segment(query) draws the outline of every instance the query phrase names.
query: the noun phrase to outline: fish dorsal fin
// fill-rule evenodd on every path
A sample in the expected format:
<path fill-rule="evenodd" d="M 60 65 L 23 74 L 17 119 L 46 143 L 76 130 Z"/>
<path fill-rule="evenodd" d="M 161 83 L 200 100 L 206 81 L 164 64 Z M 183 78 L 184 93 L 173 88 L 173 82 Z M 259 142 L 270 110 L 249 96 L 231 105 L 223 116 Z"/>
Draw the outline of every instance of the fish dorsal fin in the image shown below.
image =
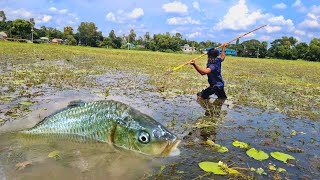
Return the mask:
<path fill-rule="evenodd" d="M 72 108 L 81 106 L 85 104 L 86 102 L 82 100 L 73 100 L 75 101 L 70 101 L 67 107 L 68 108 Z"/>

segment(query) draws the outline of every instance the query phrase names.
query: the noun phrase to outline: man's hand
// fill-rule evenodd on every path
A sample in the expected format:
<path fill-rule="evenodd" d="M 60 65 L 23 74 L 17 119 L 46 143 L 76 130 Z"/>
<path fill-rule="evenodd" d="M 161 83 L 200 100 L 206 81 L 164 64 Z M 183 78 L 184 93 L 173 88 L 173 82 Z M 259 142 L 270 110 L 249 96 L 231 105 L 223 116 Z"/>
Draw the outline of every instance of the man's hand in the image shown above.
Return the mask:
<path fill-rule="evenodd" d="M 221 45 L 222 48 L 226 47 L 229 43 L 226 42 Z"/>
<path fill-rule="evenodd" d="M 190 61 L 189 62 L 190 65 L 195 65 L 195 60 L 192 60 Z"/>

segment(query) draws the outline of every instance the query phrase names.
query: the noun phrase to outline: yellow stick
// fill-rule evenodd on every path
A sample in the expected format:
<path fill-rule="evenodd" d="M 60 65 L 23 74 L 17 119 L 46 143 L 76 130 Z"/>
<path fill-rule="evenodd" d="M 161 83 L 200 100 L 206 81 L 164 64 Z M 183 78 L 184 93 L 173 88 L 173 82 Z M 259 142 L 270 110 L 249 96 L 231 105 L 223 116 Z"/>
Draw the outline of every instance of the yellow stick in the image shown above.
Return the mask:
<path fill-rule="evenodd" d="M 177 70 L 181 68 L 186 65 L 188 65 L 191 60 L 195 60 L 199 59 L 208 53 L 205 53 L 201 55 L 193 59 L 192 59 L 186 63 L 180 65 L 174 68 L 173 69 L 173 70 L 166 73 L 167 74 L 173 73 L 172 72 Z M 244 34 L 239 36 L 234 39 L 233 39 L 227 43 L 229 44 L 234 41 L 236 41 L 236 40 L 245 36 L 264 27 L 268 25 L 264 25 L 262 26 L 257 28 Z M 219 48 L 223 46 L 221 45 L 217 47 L 215 48 Z"/>

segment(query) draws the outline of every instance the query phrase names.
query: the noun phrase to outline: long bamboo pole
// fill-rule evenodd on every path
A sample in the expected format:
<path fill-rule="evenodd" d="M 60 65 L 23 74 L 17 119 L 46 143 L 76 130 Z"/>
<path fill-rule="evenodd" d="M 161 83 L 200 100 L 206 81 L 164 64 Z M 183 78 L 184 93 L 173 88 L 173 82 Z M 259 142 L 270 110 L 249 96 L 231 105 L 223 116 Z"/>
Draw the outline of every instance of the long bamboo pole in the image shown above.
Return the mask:
<path fill-rule="evenodd" d="M 173 69 L 173 70 L 167 72 L 166 74 L 169 74 L 173 72 L 174 71 L 178 70 L 184 66 L 189 64 L 190 61 L 199 59 L 204 56 L 208 54 L 206 53 L 205 53 L 201 55 L 193 59 L 192 59 L 186 63 L 180 65 L 174 68 Z M 264 25 L 262 26 L 261 26 L 253 30 L 243 34 L 235 38 L 228 42 L 228 44 L 229 44 L 234 41 L 236 41 L 236 40 L 241 38 L 249 34 L 262 28 L 268 25 Z M 215 48 L 219 48 L 223 46 L 221 45 L 217 47 Z"/>

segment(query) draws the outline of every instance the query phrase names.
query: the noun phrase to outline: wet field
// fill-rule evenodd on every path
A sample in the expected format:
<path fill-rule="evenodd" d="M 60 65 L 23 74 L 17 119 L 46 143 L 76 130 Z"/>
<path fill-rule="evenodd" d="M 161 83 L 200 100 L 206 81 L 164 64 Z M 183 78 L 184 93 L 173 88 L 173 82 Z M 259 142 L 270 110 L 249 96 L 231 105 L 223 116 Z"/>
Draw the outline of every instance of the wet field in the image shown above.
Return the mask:
<path fill-rule="evenodd" d="M 152 62 L 140 61 L 130 64 L 131 55 L 108 54 L 96 55 L 92 49 L 89 55 L 77 48 L 65 54 L 60 54 L 50 48 L 40 54 L 36 45 L 31 52 L 27 45 L 9 44 L 7 48 L 20 47 L 18 54 L 1 52 L 1 56 L 0 133 L 0 179 L 42 179 L 46 177 L 50 179 L 187 179 L 226 179 L 230 178 L 255 179 L 271 178 L 280 179 L 317 179 L 320 175 L 320 149 L 319 101 L 318 82 L 312 77 L 304 76 L 310 85 L 310 89 L 294 89 L 297 95 L 305 97 L 301 106 L 312 111 L 294 115 L 297 111 L 292 111 L 292 106 L 301 111 L 295 101 L 294 96 L 288 95 L 285 100 L 281 100 L 281 105 L 272 104 L 268 107 L 264 106 L 267 101 L 255 101 L 260 93 L 262 99 L 266 99 L 259 87 L 248 84 L 246 75 L 236 83 L 226 75 L 226 87 L 229 98 L 224 102 L 216 101 L 214 95 L 209 102 L 197 102 L 194 94 L 206 86 L 205 79 L 195 75 L 190 69 L 176 73 L 169 77 L 165 77 L 159 70 L 165 64 L 158 64 L 152 67 Z M 88 142 L 72 142 L 62 139 L 29 138 L 17 136 L 14 132 L 31 127 L 48 115 L 66 106 L 71 101 L 79 99 L 85 101 L 106 100 L 110 99 L 120 101 L 127 104 L 152 117 L 165 126 L 182 140 L 179 146 L 180 154 L 172 157 L 160 158 L 146 157 L 122 150 L 116 149 L 102 143 Z M 277 160 L 272 157 L 262 161 L 255 160 L 246 154 L 246 150 L 232 145 L 235 140 L 246 142 L 252 147 L 270 154 L 277 151 L 289 154 L 295 158 L 285 163 Z M 221 161 L 231 167 L 238 170 L 241 174 L 223 176 L 205 172 L 199 168 L 198 164 L 205 161 L 217 162 Z M 209 144 L 207 139 L 228 148 L 228 152 L 219 152 Z M 187 60 L 189 56 L 179 56 L 163 54 L 156 55 L 159 59 L 174 58 Z M 270 169 L 270 165 L 282 168 L 287 172 L 280 172 Z M 246 84 L 250 90 L 242 90 L 237 83 Z M 252 169 L 262 168 L 266 174 L 260 174 Z M 53 151 L 59 151 L 58 155 L 51 157 L 47 157 Z M 56 57 L 48 57 L 49 52 L 56 53 Z M 174 67 L 174 62 L 170 61 L 167 66 Z M 279 93 L 293 89 L 279 89 Z M 109 58 L 117 60 L 108 62 Z M 227 64 L 227 68 L 235 68 Z M 197 79 L 201 79 L 197 84 Z"/>

